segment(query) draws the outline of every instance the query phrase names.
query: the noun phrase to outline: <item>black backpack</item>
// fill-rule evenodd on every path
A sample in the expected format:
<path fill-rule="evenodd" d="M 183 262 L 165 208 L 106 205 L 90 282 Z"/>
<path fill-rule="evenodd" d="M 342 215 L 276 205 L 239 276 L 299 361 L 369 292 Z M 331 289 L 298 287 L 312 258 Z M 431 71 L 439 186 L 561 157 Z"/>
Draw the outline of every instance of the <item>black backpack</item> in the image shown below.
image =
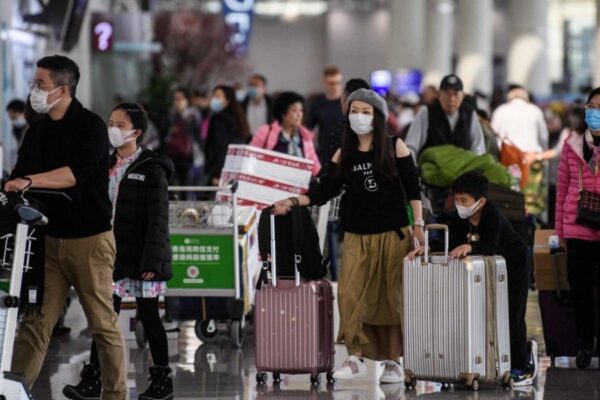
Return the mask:
<path fill-rule="evenodd" d="M 295 257 L 298 256 L 297 268 L 301 277 L 308 280 L 322 279 L 327 274 L 327 270 L 330 260 L 322 255 L 319 244 L 319 239 L 317 231 L 308 208 L 295 206 L 289 214 L 275 217 L 276 250 L 277 258 L 277 277 L 294 277 Z M 259 251 L 264 264 L 260 280 L 264 282 L 266 278 L 266 273 L 269 268 L 266 263 L 270 252 L 271 231 L 270 226 L 270 217 L 273 208 L 272 206 L 262 210 L 258 228 Z"/>

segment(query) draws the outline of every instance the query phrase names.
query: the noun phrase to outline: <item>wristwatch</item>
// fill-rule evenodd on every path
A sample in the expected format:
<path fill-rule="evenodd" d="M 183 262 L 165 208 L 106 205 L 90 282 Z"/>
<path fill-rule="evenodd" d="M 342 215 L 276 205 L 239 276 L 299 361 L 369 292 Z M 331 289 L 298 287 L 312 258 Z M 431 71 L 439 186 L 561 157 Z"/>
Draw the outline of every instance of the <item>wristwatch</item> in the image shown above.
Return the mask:
<path fill-rule="evenodd" d="M 416 220 L 418 221 L 414 221 L 413 226 L 415 226 L 424 227 L 425 225 L 425 221 L 423 220 Z"/>

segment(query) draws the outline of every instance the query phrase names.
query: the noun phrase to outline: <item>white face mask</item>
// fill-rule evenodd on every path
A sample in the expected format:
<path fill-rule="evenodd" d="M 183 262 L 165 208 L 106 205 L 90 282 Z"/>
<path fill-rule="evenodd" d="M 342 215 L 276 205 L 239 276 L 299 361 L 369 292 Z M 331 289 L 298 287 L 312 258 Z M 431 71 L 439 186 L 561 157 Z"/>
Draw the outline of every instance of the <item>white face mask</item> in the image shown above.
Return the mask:
<path fill-rule="evenodd" d="M 474 204 L 469 207 L 462 206 L 458 204 L 455 203 L 456 208 L 460 218 L 465 219 L 469 218 L 476 212 L 479 207 L 481 200 L 481 199 L 477 201 Z"/>
<path fill-rule="evenodd" d="M 36 112 L 40 114 L 47 114 L 53 106 L 59 102 L 62 98 L 62 97 L 56 100 L 50 104 L 47 103 L 48 96 L 52 93 L 61 88 L 59 86 L 52 91 L 48 92 L 41 90 L 32 90 L 30 94 L 30 100 L 32 108 Z"/>
<path fill-rule="evenodd" d="M 109 140 L 111 144 L 114 148 L 118 148 L 122 146 L 126 143 L 134 139 L 132 136 L 136 129 L 129 131 L 122 131 L 116 127 L 110 127 L 108 130 Z"/>
<path fill-rule="evenodd" d="M 365 114 L 349 114 L 349 121 L 351 129 L 358 135 L 365 135 L 371 133 L 373 129 L 373 116 Z"/>

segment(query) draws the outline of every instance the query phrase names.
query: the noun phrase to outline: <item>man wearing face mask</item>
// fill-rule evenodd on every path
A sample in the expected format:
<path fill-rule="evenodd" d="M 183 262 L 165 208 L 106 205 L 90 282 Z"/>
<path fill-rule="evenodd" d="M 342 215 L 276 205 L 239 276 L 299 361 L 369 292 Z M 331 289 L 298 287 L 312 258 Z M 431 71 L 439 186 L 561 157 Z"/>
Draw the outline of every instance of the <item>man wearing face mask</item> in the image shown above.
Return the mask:
<path fill-rule="evenodd" d="M 533 384 L 533 380 L 537 374 L 537 344 L 534 340 L 527 342 L 525 316 L 530 275 L 530 269 L 527 260 L 527 246 L 505 217 L 487 200 L 488 190 L 488 180 L 479 172 L 473 171 L 464 174 L 455 180 L 452 186 L 456 209 L 449 220 L 449 248 L 453 249 L 449 255 L 453 258 L 460 258 L 470 255 L 481 255 L 488 256 L 499 255 L 505 258 L 507 267 L 509 300 L 509 321 L 511 356 L 511 374 L 516 386 L 528 386 Z M 408 255 L 412 258 L 423 251 L 419 249 Z"/>
<path fill-rule="evenodd" d="M 425 149 L 436 146 L 450 144 L 481 154 L 485 153 L 485 145 L 483 132 L 474 108 L 464 101 L 463 83 L 457 75 L 448 75 L 441 81 L 438 99 L 425 107 L 421 107 L 408 131 L 406 138 L 406 144 L 416 162 L 419 156 Z"/>
<path fill-rule="evenodd" d="M 127 391 L 123 342 L 112 300 L 112 277 L 115 254 L 114 237 L 111 228 L 111 204 L 108 195 L 109 143 L 106 126 L 100 117 L 85 108 L 74 96 L 80 75 L 78 65 L 67 57 L 55 55 L 38 60 L 34 79 L 31 83 L 31 107 L 42 117 L 32 122 L 23 139 L 16 165 L 3 190 L 17 192 L 30 188 L 53 189 L 66 192 L 73 201 L 68 201 L 58 196 L 47 196 L 40 200 L 49 221 L 46 231 L 44 290 L 37 295 L 42 298 L 40 312 L 25 315 L 20 324 L 13 354 L 12 371 L 24 375 L 27 384 L 33 385 L 42 367 L 54 325 L 60 316 L 71 286 L 76 290 L 98 348 L 103 388 L 102 399 L 125 400 Z"/>
<path fill-rule="evenodd" d="M 251 135 L 254 135 L 261 126 L 273 123 L 272 104 L 272 99 L 266 94 L 267 90 L 267 80 L 263 75 L 255 74 L 249 79 L 247 89 L 246 96 L 241 103 L 241 105 L 247 117 Z"/>
<path fill-rule="evenodd" d="M 27 125 L 27 122 L 25 118 L 25 103 L 18 99 L 14 99 L 7 104 L 6 110 L 12 125 L 12 131 L 14 136 L 17 143 L 21 143 L 22 137 Z"/>

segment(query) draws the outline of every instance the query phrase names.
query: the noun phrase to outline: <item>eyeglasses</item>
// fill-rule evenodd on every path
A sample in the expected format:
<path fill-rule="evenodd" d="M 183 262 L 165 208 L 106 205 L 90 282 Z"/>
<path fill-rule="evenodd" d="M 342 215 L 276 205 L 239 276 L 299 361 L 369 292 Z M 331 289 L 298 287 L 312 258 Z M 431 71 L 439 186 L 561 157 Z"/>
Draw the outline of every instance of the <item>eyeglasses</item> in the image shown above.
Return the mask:
<path fill-rule="evenodd" d="M 587 103 L 585 106 L 585 109 L 589 109 L 600 110 L 600 104 Z"/>
<path fill-rule="evenodd" d="M 39 83 L 39 82 L 32 80 L 33 81 L 29 81 L 28 84 L 30 91 L 36 90 L 34 91 L 39 92 L 41 87 L 55 87 L 58 85 L 44 85 Z"/>

